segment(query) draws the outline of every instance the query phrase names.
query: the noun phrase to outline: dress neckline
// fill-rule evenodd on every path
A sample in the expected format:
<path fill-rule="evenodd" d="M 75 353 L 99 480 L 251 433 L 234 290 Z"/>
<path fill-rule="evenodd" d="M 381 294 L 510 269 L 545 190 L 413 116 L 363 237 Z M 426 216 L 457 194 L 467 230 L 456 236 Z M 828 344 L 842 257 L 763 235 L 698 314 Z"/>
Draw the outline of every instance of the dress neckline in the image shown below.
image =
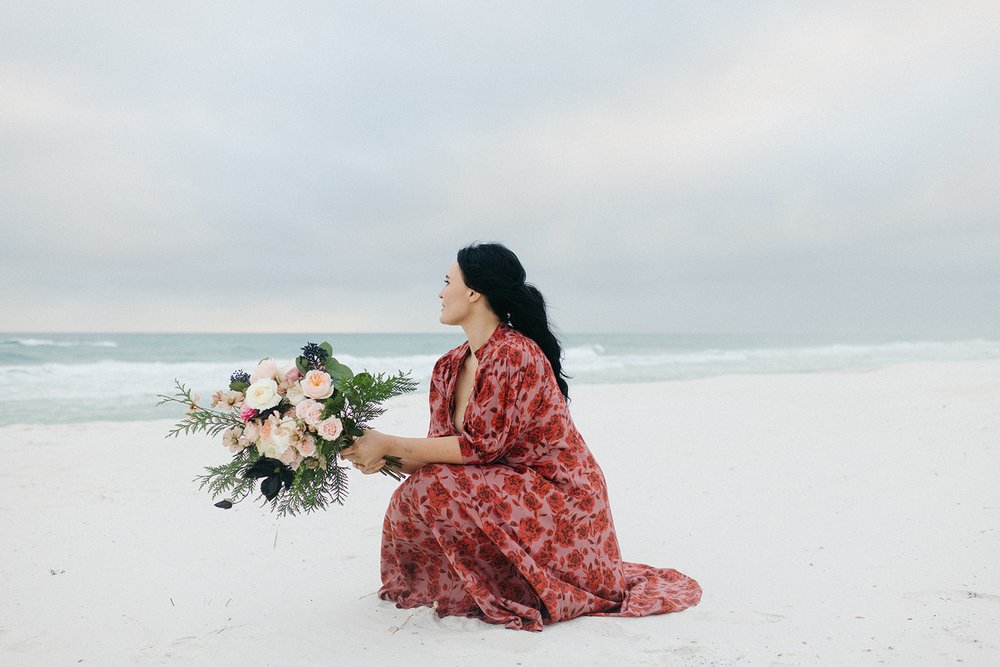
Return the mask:
<path fill-rule="evenodd" d="M 479 373 L 479 364 L 487 353 L 496 345 L 499 340 L 507 335 L 513 328 L 504 323 L 500 323 L 486 340 L 474 354 L 477 360 L 477 367 L 473 377 L 471 390 L 463 414 L 463 432 L 465 429 L 469 406 L 475 394 Z M 471 344 L 466 340 L 459 349 L 458 360 L 452 370 L 450 388 L 449 420 L 452 430 L 456 434 L 460 432 L 455 421 L 455 405 L 457 382 L 462 368 L 471 350 Z"/>

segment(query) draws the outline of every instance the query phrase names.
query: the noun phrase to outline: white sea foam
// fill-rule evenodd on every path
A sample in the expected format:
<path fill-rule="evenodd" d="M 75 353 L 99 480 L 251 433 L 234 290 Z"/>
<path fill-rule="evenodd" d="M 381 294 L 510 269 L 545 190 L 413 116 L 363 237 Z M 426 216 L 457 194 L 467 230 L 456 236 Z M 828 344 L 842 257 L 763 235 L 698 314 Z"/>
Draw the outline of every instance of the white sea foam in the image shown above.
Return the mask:
<path fill-rule="evenodd" d="M 176 378 L 206 399 L 216 390 L 226 388 L 231 373 L 238 368 L 251 372 L 256 366 L 258 358 L 194 361 L 156 361 L 156 355 L 174 355 L 189 359 L 205 352 L 204 341 L 171 338 L 143 340 L 141 349 L 133 338 L 117 350 L 113 341 L 60 340 L 44 338 L 20 337 L 3 340 L 8 356 L 5 363 L 0 356 L 0 425 L 18 422 L 48 423 L 102 419 L 151 419 L 176 417 L 177 406 L 155 408 L 157 394 L 172 394 Z M 1000 341 L 982 340 L 939 342 L 931 341 L 785 346 L 697 346 L 697 340 L 686 340 L 687 348 L 657 338 L 627 337 L 580 343 L 580 337 L 565 349 L 563 367 L 573 383 L 631 383 L 705 377 L 719 374 L 822 371 L 913 361 L 1000 358 Z M 339 360 L 357 372 L 410 372 L 424 392 L 434 364 L 450 342 L 444 340 L 439 352 L 427 353 L 425 340 L 418 354 L 404 336 L 386 342 L 387 355 L 337 355 Z M 225 354 L 230 348 L 226 338 L 218 338 L 214 348 Z M 93 346 L 84 355 L 82 344 Z M 279 363 L 290 363 L 291 359 L 279 359 Z M 76 346 L 76 351 L 61 351 Z"/>
<path fill-rule="evenodd" d="M 658 350 L 641 352 L 607 353 L 593 345 L 570 347 L 565 350 L 564 370 L 579 381 L 592 382 L 622 382 L 685 378 L 730 373 L 792 372 L 826 370 L 863 365 L 876 365 L 909 361 L 979 359 L 1000 357 L 1000 341 L 977 340 L 948 342 L 897 342 L 866 344 L 836 344 L 815 346 L 742 348 L 733 349 L 711 348 L 688 350 Z"/>
<path fill-rule="evenodd" d="M 0 341 L 0 345 L 17 345 L 25 347 L 37 347 L 41 346 L 64 347 L 75 347 L 79 346 L 96 347 L 114 348 L 118 347 L 118 343 L 110 340 L 92 341 L 62 340 L 57 340 L 30 338 L 9 338 Z"/>

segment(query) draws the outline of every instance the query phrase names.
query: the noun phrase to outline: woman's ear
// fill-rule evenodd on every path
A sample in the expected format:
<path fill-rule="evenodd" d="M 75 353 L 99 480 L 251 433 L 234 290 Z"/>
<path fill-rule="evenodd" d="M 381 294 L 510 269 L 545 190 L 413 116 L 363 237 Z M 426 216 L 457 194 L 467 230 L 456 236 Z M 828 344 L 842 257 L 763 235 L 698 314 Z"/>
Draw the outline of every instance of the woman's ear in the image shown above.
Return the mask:
<path fill-rule="evenodd" d="M 474 302 L 478 301 L 482 294 L 470 289 L 468 299 L 470 303 L 474 303 Z"/>

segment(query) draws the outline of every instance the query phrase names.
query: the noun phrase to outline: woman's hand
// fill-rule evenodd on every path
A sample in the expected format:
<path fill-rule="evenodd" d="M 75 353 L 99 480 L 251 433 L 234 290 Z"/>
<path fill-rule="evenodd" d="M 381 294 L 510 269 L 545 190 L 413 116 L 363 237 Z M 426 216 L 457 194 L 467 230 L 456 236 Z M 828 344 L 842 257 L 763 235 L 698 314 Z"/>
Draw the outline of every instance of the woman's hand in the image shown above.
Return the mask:
<path fill-rule="evenodd" d="M 384 457 L 387 453 L 389 444 L 392 436 L 379 432 L 373 429 L 364 429 L 364 435 L 356 439 L 352 445 L 341 452 L 341 457 L 352 463 L 354 467 L 366 474 L 372 474 L 378 472 L 386 463 Z"/>

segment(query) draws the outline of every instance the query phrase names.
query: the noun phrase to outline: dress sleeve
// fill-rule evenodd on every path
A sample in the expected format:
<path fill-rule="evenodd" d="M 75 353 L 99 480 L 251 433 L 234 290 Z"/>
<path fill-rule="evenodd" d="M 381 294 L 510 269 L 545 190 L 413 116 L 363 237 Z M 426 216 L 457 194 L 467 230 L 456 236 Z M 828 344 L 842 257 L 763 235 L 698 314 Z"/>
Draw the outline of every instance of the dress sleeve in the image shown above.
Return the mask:
<path fill-rule="evenodd" d="M 462 432 L 457 435 L 464 464 L 482 464 L 497 461 L 519 440 L 531 423 L 532 404 L 536 406 L 546 391 L 545 372 L 551 373 L 547 360 L 540 351 L 523 345 L 509 344 L 496 350 L 480 363 L 475 392 L 470 399 Z"/>
<path fill-rule="evenodd" d="M 451 434 L 448 412 L 448 406 L 449 398 L 446 394 L 446 383 L 445 372 L 448 367 L 449 353 L 439 358 L 433 369 L 429 384 L 429 398 L 430 418 L 428 432 L 428 438 L 444 436 Z"/>

